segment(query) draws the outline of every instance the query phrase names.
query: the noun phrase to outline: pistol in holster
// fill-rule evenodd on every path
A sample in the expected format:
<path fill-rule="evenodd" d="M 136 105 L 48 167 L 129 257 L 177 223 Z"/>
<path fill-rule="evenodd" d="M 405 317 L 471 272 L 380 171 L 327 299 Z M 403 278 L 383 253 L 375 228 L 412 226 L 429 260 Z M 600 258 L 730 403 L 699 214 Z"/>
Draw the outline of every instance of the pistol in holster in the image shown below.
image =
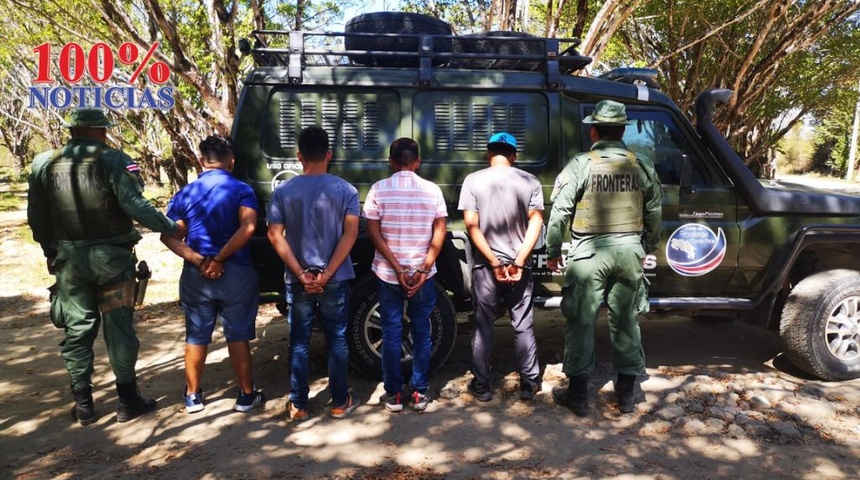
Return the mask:
<path fill-rule="evenodd" d="M 143 304 L 149 280 L 152 276 L 152 272 L 145 261 L 139 261 L 135 275 L 134 302 L 135 307 Z"/>

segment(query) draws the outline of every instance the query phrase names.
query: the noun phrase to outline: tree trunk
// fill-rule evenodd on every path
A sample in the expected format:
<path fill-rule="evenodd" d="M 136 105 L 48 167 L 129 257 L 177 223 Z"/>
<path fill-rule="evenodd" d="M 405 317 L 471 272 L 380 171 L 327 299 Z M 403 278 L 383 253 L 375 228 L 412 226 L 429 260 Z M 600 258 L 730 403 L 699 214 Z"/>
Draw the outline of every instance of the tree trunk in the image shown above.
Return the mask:
<path fill-rule="evenodd" d="M 149 151 L 142 152 L 142 153 L 139 163 L 141 170 L 141 175 L 147 185 L 155 185 L 159 187 L 163 187 L 163 182 L 161 181 L 160 168 L 162 162 L 156 155 Z"/>
<path fill-rule="evenodd" d="M 610 40 L 639 4 L 640 0 L 607 0 L 596 15 L 581 45 L 581 51 L 583 55 L 591 56 L 594 60 L 593 65 L 598 63 Z"/>
<path fill-rule="evenodd" d="M 297 30 L 302 30 L 303 26 L 303 19 L 305 7 L 305 0 L 296 0 L 295 28 L 293 29 Z"/>

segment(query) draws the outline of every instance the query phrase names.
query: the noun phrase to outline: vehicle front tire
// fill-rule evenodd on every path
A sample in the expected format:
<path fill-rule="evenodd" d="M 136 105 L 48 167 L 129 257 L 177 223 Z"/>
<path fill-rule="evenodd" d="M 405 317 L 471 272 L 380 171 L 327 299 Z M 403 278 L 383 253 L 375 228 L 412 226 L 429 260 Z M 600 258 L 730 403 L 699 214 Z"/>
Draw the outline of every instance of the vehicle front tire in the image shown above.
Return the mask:
<path fill-rule="evenodd" d="M 860 378 L 860 271 L 837 269 L 817 273 L 804 279 L 793 288 L 784 307 L 780 325 L 780 334 L 788 357 L 795 366 L 819 378 L 832 381 Z"/>
<path fill-rule="evenodd" d="M 375 379 L 382 379 L 382 333 L 378 307 L 377 277 L 369 276 L 357 282 L 352 290 L 350 302 L 350 317 L 347 334 L 350 364 L 364 377 Z M 431 373 L 439 369 L 449 357 L 453 349 L 457 334 L 456 313 L 449 297 L 439 283 L 433 280 L 437 293 L 437 304 L 430 316 L 431 326 L 431 350 L 430 369 Z M 404 380 L 408 381 L 412 363 L 412 343 L 408 318 L 404 318 L 404 331 L 401 363 Z"/>

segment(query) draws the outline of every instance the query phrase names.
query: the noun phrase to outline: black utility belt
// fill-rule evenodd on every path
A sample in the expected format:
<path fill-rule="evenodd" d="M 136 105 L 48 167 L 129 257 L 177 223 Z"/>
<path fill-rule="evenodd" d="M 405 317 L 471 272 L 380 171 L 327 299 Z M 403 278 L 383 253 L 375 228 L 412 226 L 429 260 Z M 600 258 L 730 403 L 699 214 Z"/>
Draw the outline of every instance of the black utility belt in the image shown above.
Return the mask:
<path fill-rule="evenodd" d="M 73 248 L 83 248 L 97 246 L 107 246 L 119 248 L 130 251 L 134 251 L 136 243 L 123 243 L 119 244 L 101 243 L 88 245 L 78 246 L 73 246 Z M 80 242 L 85 240 L 60 239 L 60 241 L 75 242 Z"/>

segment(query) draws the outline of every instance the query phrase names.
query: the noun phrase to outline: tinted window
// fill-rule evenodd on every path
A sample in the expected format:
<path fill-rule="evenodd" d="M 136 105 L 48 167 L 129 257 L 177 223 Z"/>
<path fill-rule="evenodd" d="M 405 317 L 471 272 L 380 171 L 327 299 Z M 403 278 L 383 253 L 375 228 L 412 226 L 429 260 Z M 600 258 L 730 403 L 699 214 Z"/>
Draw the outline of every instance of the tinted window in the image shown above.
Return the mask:
<path fill-rule="evenodd" d="M 690 146 L 667 114 L 659 112 L 631 111 L 629 117 L 635 121 L 625 130 L 623 139 L 626 145 L 639 156 L 651 159 L 662 184 L 673 185 L 680 185 L 682 162 L 684 157 L 689 158 L 692 169 L 692 183 L 702 185 L 707 183 L 707 172 L 703 167 L 700 157 Z"/>
<path fill-rule="evenodd" d="M 670 115 L 664 112 L 632 109 L 628 109 L 628 118 L 633 121 L 629 124 L 622 139 L 629 149 L 635 152 L 639 157 L 651 160 L 663 185 L 680 185 L 682 164 L 685 157 L 689 159 L 691 168 L 691 180 L 693 185 L 710 185 L 717 177 L 708 168 L 702 157 L 688 141 Z M 585 114 L 590 115 L 595 107 L 589 106 Z"/>

